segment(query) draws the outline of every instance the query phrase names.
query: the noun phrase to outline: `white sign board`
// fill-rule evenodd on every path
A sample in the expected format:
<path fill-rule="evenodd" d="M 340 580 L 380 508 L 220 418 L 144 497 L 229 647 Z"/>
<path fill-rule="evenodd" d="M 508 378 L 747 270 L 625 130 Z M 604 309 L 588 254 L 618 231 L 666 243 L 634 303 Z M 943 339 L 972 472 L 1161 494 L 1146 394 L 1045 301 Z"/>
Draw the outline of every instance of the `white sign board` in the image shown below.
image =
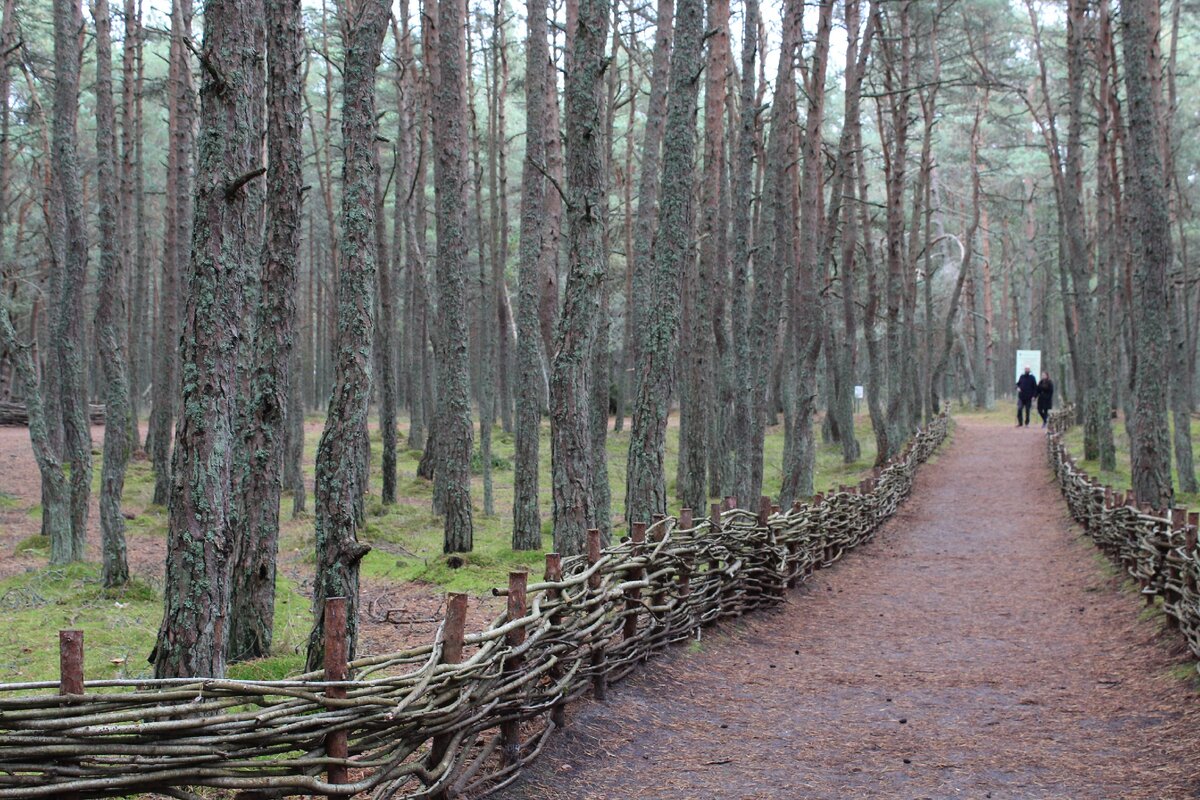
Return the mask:
<path fill-rule="evenodd" d="M 1041 374 L 1041 350 L 1016 350 L 1014 385 L 1024 372 L 1027 366 L 1036 380 L 1040 380 Z"/>
<path fill-rule="evenodd" d="M 864 391 L 864 387 L 861 385 L 856 385 L 854 388 L 854 393 L 855 399 L 864 399 L 865 395 Z"/>

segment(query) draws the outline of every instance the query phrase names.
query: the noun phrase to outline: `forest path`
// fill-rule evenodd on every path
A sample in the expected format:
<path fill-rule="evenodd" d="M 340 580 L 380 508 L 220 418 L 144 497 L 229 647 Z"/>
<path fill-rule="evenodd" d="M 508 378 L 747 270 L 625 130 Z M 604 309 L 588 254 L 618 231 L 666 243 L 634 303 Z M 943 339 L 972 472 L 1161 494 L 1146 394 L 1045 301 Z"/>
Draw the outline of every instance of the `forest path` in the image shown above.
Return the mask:
<path fill-rule="evenodd" d="M 686 650 L 680 647 L 611 690 L 608 704 L 584 703 L 506 798 L 1171 798 L 1200 797 L 1200 694 L 1178 675 L 1190 665 L 1177 636 L 1161 633 L 1160 617 L 1146 619 L 1138 596 L 1117 590 L 1119 581 L 1069 517 L 1045 462 L 1043 433 L 960 416 L 951 444 L 918 474 L 914 494 L 872 542 L 814 578 L 777 611 L 756 614 Z"/>

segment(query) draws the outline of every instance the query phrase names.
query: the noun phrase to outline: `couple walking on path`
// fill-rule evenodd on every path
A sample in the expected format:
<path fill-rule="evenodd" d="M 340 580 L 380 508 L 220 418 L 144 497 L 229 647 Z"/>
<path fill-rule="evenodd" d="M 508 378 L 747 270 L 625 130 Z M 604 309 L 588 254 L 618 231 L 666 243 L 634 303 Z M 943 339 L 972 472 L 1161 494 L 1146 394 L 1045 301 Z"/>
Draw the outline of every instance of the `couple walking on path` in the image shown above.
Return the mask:
<path fill-rule="evenodd" d="M 1053 406 L 1054 386 L 1047 372 L 1043 370 L 1041 381 L 1037 381 L 1032 374 L 1030 366 L 1024 366 L 1024 372 L 1018 379 L 1016 387 L 1018 397 L 1017 414 L 1017 427 L 1028 426 L 1030 422 L 1030 411 L 1033 400 L 1037 399 L 1037 411 L 1042 420 L 1042 427 L 1046 427 L 1049 413 Z"/>

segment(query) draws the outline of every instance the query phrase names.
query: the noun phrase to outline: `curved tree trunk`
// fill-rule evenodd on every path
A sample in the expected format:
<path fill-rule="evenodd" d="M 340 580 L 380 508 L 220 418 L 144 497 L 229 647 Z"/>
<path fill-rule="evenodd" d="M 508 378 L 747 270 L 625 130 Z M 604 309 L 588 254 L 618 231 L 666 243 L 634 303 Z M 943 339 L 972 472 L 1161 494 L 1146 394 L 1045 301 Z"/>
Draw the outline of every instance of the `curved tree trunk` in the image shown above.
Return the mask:
<path fill-rule="evenodd" d="M 100 516 L 102 539 L 103 582 L 106 587 L 120 586 L 128 582 L 124 518 L 121 513 L 121 501 L 130 449 L 130 392 L 126 351 L 125 262 L 118 233 L 118 210 L 122 205 L 117 182 L 115 124 L 111 69 L 112 54 L 110 13 L 107 0 L 96 0 L 92 9 L 96 30 L 96 119 L 101 257 L 98 301 L 95 321 L 98 350 L 104 373 L 106 414 L 100 494 Z"/>
<path fill-rule="evenodd" d="M 594 354 L 607 261 L 604 230 L 607 195 L 604 152 L 603 78 L 610 6 L 608 0 L 580 0 L 574 27 L 568 22 L 568 66 L 564 102 L 567 196 L 568 274 L 550 382 L 550 397 L 554 514 L 554 541 L 556 551 L 565 556 L 583 553 L 586 548 L 586 530 L 597 525 L 593 477 L 595 458 L 592 449 Z"/>
<path fill-rule="evenodd" d="M 546 182 L 542 173 L 546 156 L 544 116 L 529 113 L 526 117 L 525 157 L 522 164 L 517 321 L 517 391 L 515 441 L 513 526 L 512 543 L 514 550 L 541 549 L 541 527 L 538 498 L 542 368 L 540 351 L 539 304 L 539 278 Z M 546 0 L 527 0 L 526 105 L 533 108 L 544 102 L 547 92 L 547 70 L 549 59 L 546 34 Z"/>
<path fill-rule="evenodd" d="M 176 426 L 169 512 L 164 616 L 152 657 L 157 677 L 221 676 L 225 673 L 231 584 L 228 575 L 239 523 L 236 490 L 244 458 L 240 429 L 246 399 L 240 369 L 246 313 L 246 286 L 256 284 L 258 252 L 251 250 L 251 227 L 258 223 L 262 195 L 261 174 L 261 63 L 257 55 L 264 46 L 261 3 L 211 0 L 205 4 L 201 109 L 193 237 L 180 360 L 183 391 L 180 417 Z"/>
<path fill-rule="evenodd" d="M 693 224 L 692 182 L 695 159 L 695 118 L 702 59 L 704 12 L 702 0 L 680 0 L 671 62 L 666 125 L 664 132 L 663 165 L 657 235 L 653 250 L 654 274 L 648 307 L 656 310 L 655 315 L 638 320 L 638 345 L 637 392 L 633 409 L 629 455 L 627 465 L 626 522 L 649 521 L 653 514 L 666 512 L 667 503 L 664 467 L 666 431 L 675 363 L 680 314 L 678 287 L 683 266 L 690 253 Z"/>
<path fill-rule="evenodd" d="M 92 472 L 90 424 L 87 412 L 86 348 L 83 330 L 88 251 L 87 230 L 83 207 L 84 202 L 77 152 L 77 125 L 81 55 L 82 13 L 79 0 L 54 0 L 54 35 L 55 69 L 52 128 L 53 172 L 56 196 L 55 225 L 60 229 L 64 244 L 61 253 L 59 291 L 51 341 L 53 347 L 64 439 L 63 460 L 70 468 L 70 541 L 51 541 L 51 562 L 59 563 L 84 559 Z"/>
<path fill-rule="evenodd" d="M 233 661 L 264 657 L 271 651 L 275 598 L 276 557 L 278 549 L 280 501 L 289 415 L 294 413 L 289 401 L 296 322 L 296 306 L 302 199 L 302 26 L 299 0 L 266 0 L 267 96 L 266 244 L 261 255 L 261 284 L 269 289 L 261 293 L 256 311 L 253 364 L 242 445 L 246 453 L 238 490 L 241 510 L 231 565 L 232 600 L 230 612 L 228 658 Z M 303 447 L 303 426 L 290 435 Z"/>
<path fill-rule="evenodd" d="M 379 166 L 375 153 L 376 126 L 375 81 L 383 39 L 388 27 L 390 6 L 385 0 L 346 1 L 338 10 L 345 44 L 342 115 L 343 187 L 340 242 L 342 253 L 338 286 L 338 323 L 336 347 L 335 385 L 317 455 L 315 492 L 317 568 L 314 584 L 314 626 L 308 642 L 307 670 L 320 669 L 324 655 L 324 600 L 339 596 L 347 599 L 347 655 L 352 660 L 356 654 L 359 563 L 371 547 L 357 541 L 357 533 L 363 522 L 362 498 L 368 483 L 367 466 L 362 459 L 366 444 L 371 381 L 374 295 L 376 280 L 376 174 Z"/>

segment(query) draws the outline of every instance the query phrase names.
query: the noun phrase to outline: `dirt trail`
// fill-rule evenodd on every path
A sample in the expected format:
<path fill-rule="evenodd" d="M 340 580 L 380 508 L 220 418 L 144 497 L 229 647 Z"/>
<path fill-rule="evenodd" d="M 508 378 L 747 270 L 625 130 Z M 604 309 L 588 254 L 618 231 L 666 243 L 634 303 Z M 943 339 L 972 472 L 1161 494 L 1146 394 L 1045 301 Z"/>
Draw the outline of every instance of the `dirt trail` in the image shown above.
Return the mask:
<path fill-rule="evenodd" d="M 1016 429 L 960 418 L 950 448 L 920 472 L 913 497 L 872 542 L 795 593 L 781 610 L 760 614 L 702 642 L 699 653 L 678 649 L 611 691 L 608 704 L 582 703 L 571 715 L 567 726 L 506 798 L 1171 798 L 1200 797 L 1200 695 L 1176 673 L 1189 663 L 1177 637 L 1162 632 L 1158 619 L 1140 619 L 1140 598 L 1118 590 L 1118 582 L 1070 520 L 1044 461 L 1044 440 L 1037 429 Z"/>

